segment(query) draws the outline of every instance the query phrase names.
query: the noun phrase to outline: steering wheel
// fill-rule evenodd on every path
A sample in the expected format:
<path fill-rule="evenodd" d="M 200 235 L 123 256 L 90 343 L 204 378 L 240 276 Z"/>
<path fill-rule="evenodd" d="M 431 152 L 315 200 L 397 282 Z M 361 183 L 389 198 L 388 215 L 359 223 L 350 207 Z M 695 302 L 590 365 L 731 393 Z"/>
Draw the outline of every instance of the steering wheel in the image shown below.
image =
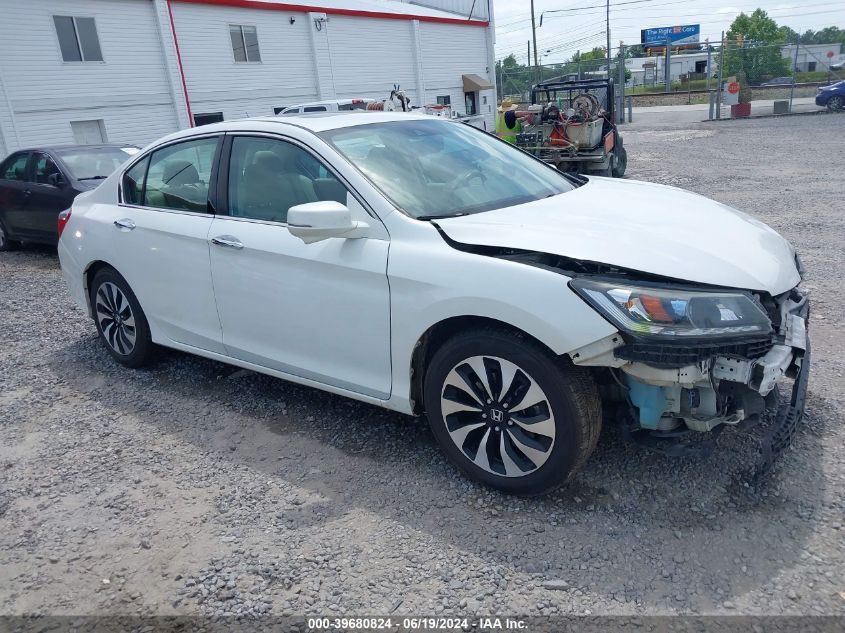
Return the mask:
<path fill-rule="evenodd" d="M 461 188 L 469 186 L 471 181 L 475 179 L 480 179 L 482 183 L 486 183 L 487 177 L 477 168 L 473 167 L 459 174 L 454 180 L 455 184 L 452 191 L 456 191 Z"/>

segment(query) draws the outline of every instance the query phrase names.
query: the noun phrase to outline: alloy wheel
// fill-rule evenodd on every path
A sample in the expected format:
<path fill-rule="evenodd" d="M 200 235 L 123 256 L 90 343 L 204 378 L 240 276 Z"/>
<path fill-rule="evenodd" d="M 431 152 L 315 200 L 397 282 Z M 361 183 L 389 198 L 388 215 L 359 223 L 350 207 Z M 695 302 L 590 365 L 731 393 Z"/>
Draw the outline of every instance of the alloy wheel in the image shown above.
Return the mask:
<path fill-rule="evenodd" d="M 7 237 L 4 229 L 1 223 L 0 225 L 0 250 L 4 250 L 7 245 Z"/>
<path fill-rule="evenodd" d="M 463 454 L 477 466 L 487 472 L 506 477 L 522 477 L 538 469 L 547 461 L 553 449 L 555 438 L 555 419 L 547 397 L 536 381 L 517 365 L 505 359 L 489 356 L 474 356 L 458 363 L 447 375 L 441 393 L 441 413 L 450 437 Z"/>
<path fill-rule="evenodd" d="M 843 106 L 845 106 L 845 101 L 842 97 L 838 96 L 834 96 L 829 99 L 828 105 L 831 110 L 835 110 L 837 111 L 843 109 Z"/>
<path fill-rule="evenodd" d="M 95 304 L 97 322 L 108 345 L 117 353 L 121 355 L 130 355 L 135 346 L 136 334 L 135 318 L 130 303 L 118 286 L 110 282 L 105 282 L 98 287 Z"/>

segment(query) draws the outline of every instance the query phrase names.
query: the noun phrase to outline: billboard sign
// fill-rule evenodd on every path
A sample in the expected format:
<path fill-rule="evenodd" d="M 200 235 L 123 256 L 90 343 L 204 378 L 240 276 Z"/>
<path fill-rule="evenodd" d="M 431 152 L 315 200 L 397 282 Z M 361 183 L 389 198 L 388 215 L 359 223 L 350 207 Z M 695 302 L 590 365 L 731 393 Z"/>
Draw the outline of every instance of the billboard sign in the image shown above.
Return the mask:
<path fill-rule="evenodd" d="M 668 38 L 670 46 L 698 45 L 700 37 L 700 25 L 691 25 L 651 28 L 641 30 L 641 43 L 644 48 L 661 47 L 665 47 Z"/>

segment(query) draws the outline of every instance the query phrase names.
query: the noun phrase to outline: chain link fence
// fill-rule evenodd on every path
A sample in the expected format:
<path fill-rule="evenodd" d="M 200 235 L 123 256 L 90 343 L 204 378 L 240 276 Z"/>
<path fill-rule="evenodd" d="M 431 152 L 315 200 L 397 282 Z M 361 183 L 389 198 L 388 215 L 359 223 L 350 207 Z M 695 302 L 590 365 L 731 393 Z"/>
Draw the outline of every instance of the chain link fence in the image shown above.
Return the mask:
<path fill-rule="evenodd" d="M 840 66 L 831 68 L 836 60 L 841 60 L 844 46 L 838 43 L 829 45 L 725 40 L 722 44 L 702 44 L 692 49 L 670 48 L 668 57 L 665 50 L 653 50 L 649 56 L 634 56 L 642 47 L 622 46 L 612 50 L 610 73 L 616 83 L 618 95 L 633 96 L 635 105 L 646 105 L 692 103 L 708 103 L 712 91 L 722 101 L 720 87 L 728 78 L 744 76 L 742 99 L 775 99 L 783 96 L 808 97 L 815 95 L 818 86 L 845 80 L 845 70 Z M 608 61 L 604 58 L 552 64 L 498 68 L 498 99 L 508 98 L 518 103 L 529 103 L 532 85 L 554 79 L 574 79 L 605 78 L 608 72 Z M 620 64 L 624 60 L 624 74 Z M 675 97 L 660 97 L 669 94 Z"/>

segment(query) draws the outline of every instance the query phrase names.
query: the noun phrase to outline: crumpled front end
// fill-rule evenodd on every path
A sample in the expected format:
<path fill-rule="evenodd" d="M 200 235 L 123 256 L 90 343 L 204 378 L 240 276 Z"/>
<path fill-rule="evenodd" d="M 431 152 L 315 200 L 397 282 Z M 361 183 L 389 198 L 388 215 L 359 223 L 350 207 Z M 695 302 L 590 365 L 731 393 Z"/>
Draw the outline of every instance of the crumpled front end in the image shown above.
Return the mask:
<path fill-rule="evenodd" d="M 810 345 L 807 329 L 809 310 L 808 297 L 796 288 L 776 297 L 754 294 L 753 299 L 766 314 L 772 326 L 768 333 L 709 340 L 705 337 L 683 341 L 658 340 L 624 331 L 573 352 L 572 359 L 575 364 L 610 368 L 615 380 L 609 386 L 609 391 L 621 392 L 630 409 L 629 423 L 645 443 L 669 452 L 682 453 L 686 449 L 674 441 L 693 432 L 719 432 L 727 425 L 750 425 L 769 415 L 775 417 L 769 429 L 770 440 L 764 450 L 767 461 L 788 445 L 802 417 L 809 373 Z M 789 407 L 779 407 L 777 384 L 783 376 L 795 379 Z"/>

